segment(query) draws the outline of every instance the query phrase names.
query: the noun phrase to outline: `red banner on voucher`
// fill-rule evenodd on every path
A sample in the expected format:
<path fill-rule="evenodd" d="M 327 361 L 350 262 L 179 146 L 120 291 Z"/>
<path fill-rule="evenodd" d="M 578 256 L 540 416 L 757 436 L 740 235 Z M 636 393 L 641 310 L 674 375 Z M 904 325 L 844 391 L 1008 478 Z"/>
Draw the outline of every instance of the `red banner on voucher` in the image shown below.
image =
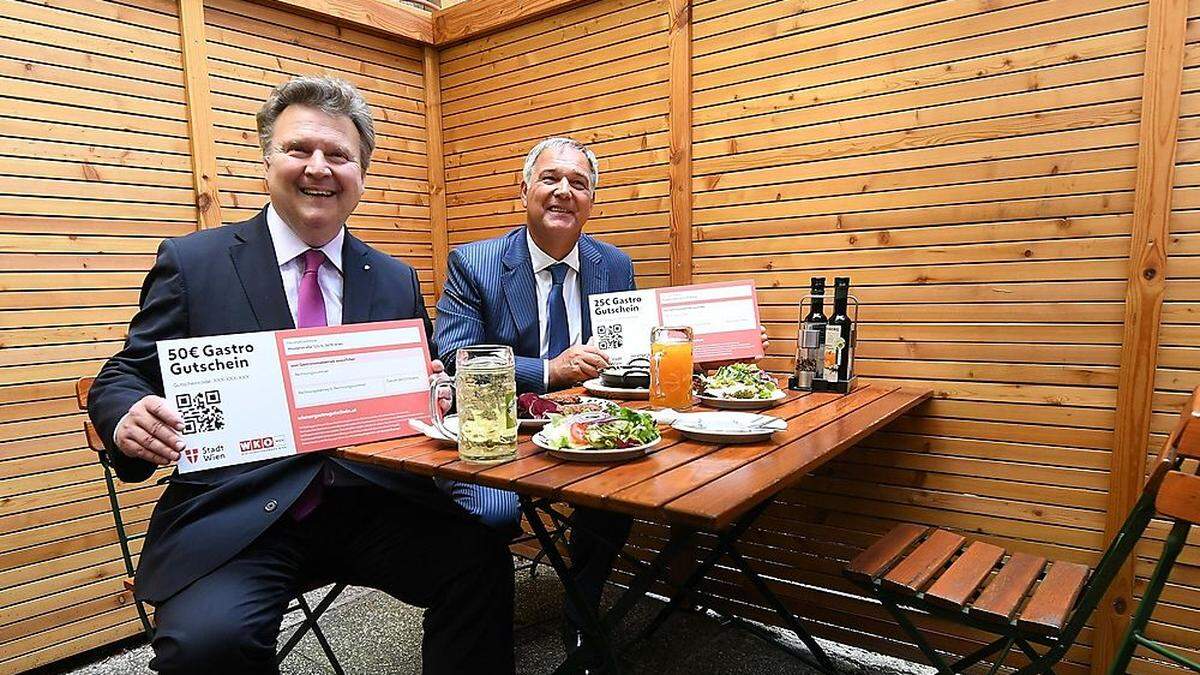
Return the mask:
<path fill-rule="evenodd" d="M 650 331 L 656 326 L 687 326 L 692 328 L 694 337 L 693 351 L 694 359 L 699 362 L 758 358 L 763 356 L 756 288 L 752 279 L 594 295 L 588 297 L 595 345 L 612 358 L 619 360 L 648 355 L 650 348 Z"/>
<path fill-rule="evenodd" d="M 415 434 L 408 420 L 428 417 L 428 385 L 432 366 L 423 321 L 411 320 L 161 341 L 158 346 L 166 394 L 185 420 L 184 438 L 186 446 L 179 461 L 179 472 L 184 473 Z"/>

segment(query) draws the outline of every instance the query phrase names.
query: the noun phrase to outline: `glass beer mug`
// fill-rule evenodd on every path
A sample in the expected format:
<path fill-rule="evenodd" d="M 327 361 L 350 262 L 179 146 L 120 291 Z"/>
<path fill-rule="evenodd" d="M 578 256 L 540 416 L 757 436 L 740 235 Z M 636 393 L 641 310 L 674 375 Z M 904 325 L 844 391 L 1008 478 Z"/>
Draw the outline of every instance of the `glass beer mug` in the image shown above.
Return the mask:
<path fill-rule="evenodd" d="M 650 386 L 649 403 L 654 406 L 677 408 L 689 406 L 692 402 L 693 362 L 693 330 L 689 327 L 663 327 L 652 328 L 651 339 L 650 372 Z"/>
<path fill-rule="evenodd" d="M 454 377 L 443 374 L 430 384 L 430 411 L 433 424 L 443 435 L 458 442 L 460 459 L 468 462 L 487 463 L 499 462 L 511 459 L 515 456 L 517 443 L 517 417 L 514 357 L 511 347 L 499 345 L 479 345 L 457 349 L 455 361 L 456 365 Z M 457 431 L 446 426 L 442 410 L 438 403 L 440 391 L 447 387 L 454 389 L 458 420 Z"/>

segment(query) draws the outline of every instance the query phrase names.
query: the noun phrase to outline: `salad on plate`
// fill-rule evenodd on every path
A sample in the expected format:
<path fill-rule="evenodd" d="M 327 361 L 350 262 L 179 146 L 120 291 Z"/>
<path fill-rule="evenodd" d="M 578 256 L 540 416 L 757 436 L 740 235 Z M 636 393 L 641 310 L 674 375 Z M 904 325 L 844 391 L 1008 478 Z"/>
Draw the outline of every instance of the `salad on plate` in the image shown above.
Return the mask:
<path fill-rule="evenodd" d="M 623 407 L 618 407 L 614 412 L 589 412 L 566 416 L 551 414 L 551 422 L 538 434 L 549 449 L 617 449 L 638 447 L 654 442 L 661 436 L 651 415 Z"/>
<path fill-rule="evenodd" d="M 778 397 L 781 392 L 775 378 L 752 363 L 736 363 L 720 367 L 712 375 L 699 377 L 701 381 L 700 396 L 721 399 L 748 400 L 766 400 Z"/>

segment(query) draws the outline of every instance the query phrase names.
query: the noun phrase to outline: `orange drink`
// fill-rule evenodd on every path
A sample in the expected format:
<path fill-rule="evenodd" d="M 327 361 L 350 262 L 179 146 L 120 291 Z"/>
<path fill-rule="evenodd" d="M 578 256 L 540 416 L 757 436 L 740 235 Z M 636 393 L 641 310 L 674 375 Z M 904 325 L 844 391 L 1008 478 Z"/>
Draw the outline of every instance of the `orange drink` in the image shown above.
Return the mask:
<path fill-rule="evenodd" d="M 657 327 L 652 332 L 649 403 L 653 406 L 679 408 L 692 404 L 693 361 L 692 342 L 692 332 L 690 328 Z"/>

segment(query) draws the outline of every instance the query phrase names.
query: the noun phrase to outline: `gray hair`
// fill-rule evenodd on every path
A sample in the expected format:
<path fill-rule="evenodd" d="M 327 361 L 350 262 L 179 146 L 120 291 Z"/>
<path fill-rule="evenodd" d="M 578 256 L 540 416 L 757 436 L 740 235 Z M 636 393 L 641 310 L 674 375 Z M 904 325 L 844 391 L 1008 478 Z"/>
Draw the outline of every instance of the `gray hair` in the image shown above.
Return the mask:
<path fill-rule="evenodd" d="M 325 76 L 303 76 L 293 78 L 275 87 L 257 114 L 256 119 L 259 141 L 265 159 L 272 153 L 273 133 L 278 116 L 289 106 L 300 105 L 317 109 L 331 116 L 347 116 L 352 122 L 360 135 L 360 161 L 362 172 L 366 172 L 375 144 L 375 134 L 370 107 L 352 84 L 342 79 Z"/>
<path fill-rule="evenodd" d="M 549 149 L 563 147 L 569 147 L 579 151 L 587 158 L 589 164 L 591 176 L 591 192 L 593 196 L 598 185 L 599 172 L 597 159 L 594 153 L 579 141 L 566 137 L 551 137 L 540 142 L 532 148 L 526 157 L 523 169 L 523 178 L 526 184 L 531 184 L 533 176 L 533 167 L 542 152 Z"/>

